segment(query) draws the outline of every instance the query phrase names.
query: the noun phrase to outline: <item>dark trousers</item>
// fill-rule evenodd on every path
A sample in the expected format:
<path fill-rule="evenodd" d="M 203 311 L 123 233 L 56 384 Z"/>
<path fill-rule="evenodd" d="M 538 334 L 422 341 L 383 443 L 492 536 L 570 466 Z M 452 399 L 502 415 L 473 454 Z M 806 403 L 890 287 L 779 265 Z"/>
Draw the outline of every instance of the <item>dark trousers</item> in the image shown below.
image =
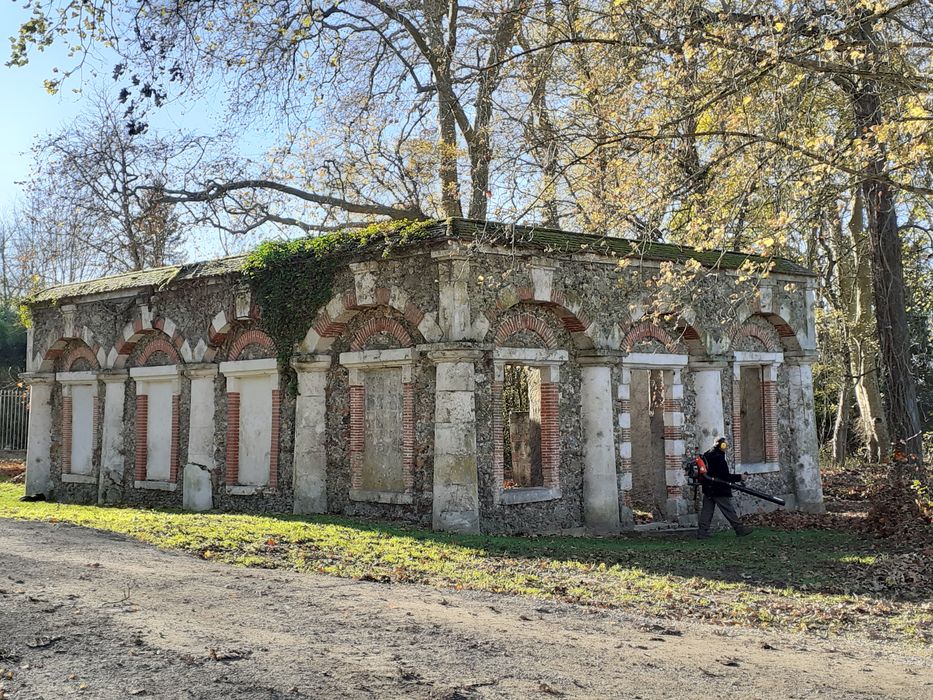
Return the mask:
<path fill-rule="evenodd" d="M 716 506 L 717 506 L 733 528 L 737 533 L 743 530 L 744 528 L 734 508 L 731 496 L 711 496 L 704 493 L 702 506 L 699 518 L 698 535 L 705 536 L 709 534 L 709 530 Z"/>

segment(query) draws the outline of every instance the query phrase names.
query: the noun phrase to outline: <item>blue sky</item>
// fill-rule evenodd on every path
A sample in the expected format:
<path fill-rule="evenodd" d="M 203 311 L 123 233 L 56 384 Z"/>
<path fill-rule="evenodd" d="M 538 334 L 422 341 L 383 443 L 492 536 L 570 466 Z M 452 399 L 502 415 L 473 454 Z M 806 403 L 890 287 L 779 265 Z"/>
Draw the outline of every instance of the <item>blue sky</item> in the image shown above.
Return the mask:
<path fill-rule="evenodd" d="M 15 183 L 28 178 L 31 162 L 30 149 L 37 136 L 54 132 L 69 125 L 82 110 L 83 94 L 75 91 L 95 84 L 109 88 L 114 85 L 110 77 L 116 57 L 88 61 L 82 72 L 71 77 L 58 94 L 50 95 L 43 86 L 43 81 L 54 76 L 52 68 L 73 65 L 74 58 L 69 59 L 61 43 L 55 44 L 42 53 L 34 53 L 26 67 L 5 67 L 9 54 L 9 38 L 17 33 L 19 25 L 30 16 L 13 0 L 0 0 L 0 102 L 0 216 L 14 206 L 21 195 L 21 187 Z M 182 130 L 204 134 L 215 133 L 215 120 L 223 119 L 223 110 L 211 105 L 196 103 L 173 102 L 150 116 L 151 128 L 166 131 Z M 253 134 L 241 134 L 241 151 L 248 150 L 251 156 L 259 156 L 272 143 L 274 136 L 257 132 Z M 221 252 L 210 234 L 204 233 L 189 248 L 185 253 L 190 259 L 217 256 Z"/>

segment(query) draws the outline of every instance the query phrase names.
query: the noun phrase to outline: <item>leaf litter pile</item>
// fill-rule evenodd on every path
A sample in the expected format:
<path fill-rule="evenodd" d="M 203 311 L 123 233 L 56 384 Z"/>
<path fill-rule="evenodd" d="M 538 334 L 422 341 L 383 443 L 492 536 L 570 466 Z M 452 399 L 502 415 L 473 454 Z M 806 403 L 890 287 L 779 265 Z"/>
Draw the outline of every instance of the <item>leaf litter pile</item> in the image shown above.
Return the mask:
<path fill-rule="evenodd" d="M 163 548 L 186 551 L 203 558 L 240 565 L 288 569 L 390 584 L 420 584 L 434 587 L 477 590 L 565 601 L 675 620 L 697 620 L 715 624 L 801 630 L 821 634 L 856 635 L 926 644 L 933 640 L 933 585 L 929 564 L 933 548 L 895 549 L 883 540 L 826 529 L 779 529 L 762 527 L 742 540 L 724 532 L 702 542 L 687 538 L 626 537 L 610 538 L 455 536 L 400 525 L 333 517 L 255 516 L 19 502 L 22 486 L 0 483 L 0 517 L 70 523 L 124 534 Z"/>

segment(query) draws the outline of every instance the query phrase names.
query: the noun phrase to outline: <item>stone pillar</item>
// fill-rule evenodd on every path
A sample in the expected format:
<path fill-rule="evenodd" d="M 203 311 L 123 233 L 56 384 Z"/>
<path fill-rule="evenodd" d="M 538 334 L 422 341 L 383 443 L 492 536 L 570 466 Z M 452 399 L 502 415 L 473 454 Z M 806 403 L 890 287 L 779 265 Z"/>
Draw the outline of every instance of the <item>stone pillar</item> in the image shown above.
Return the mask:
<path fill-rule="evenodd" d="M 436 365 L 435 421 L 433 492 L 433 529 L 465 533 L 479 532 L 479 511 L 475 403 L 474 362 L 484 356 L 481 351 L 465 349 L 431 351 L 428 356 Z"/>
<path fill-rule="evenodd" d="M 128 374 L 127 370 L 107 370 L 98 375 L 100 380 L 104 383 L 104 399 L 100 475 L 98 491 L 98 503 L 102 505 L 120 503 L 123 499 L 124 467 L 125 463 L 124 409 L 126 382 Z"/>
<path fill-rule="evenodd" d="M 811 364 L 815 359 L 810 356 L 795 358 L 786 358 L 789 381 L 789 391 L 792 432 L 796 461 L 792 466 L 798 509 L 807 512 L 825 512 L 818 458 L 818 443 L 813 392 L 813 382 Z"/>
<path fill-rule="evenodd" d="M 619 496 L 614 439 L 611 369 L 612 358 L 594 357 L 582 357 L 581 407 L 584 447 L 583 499 L 585 524 L 588 530 L 597 533 L 614 532 L 620 530 Z"/>
<path fill-rule="evenodd" d="M 327 373 L 332 363 L 329 355 L 317 355 L 307 359 L 294 359 L 291 366 L 297 371 L 298 391 L 296 403 L 294 458 L 294 514 L 327 513 L 326 473 L 327 469 L 326 438 L 326 393 Z"/>
<path fill-rule="evenodd" d="M 44 495 L 48 497 L 52 490 L 51 477 L 51 459 L 50 455 L 52 422 L 51 405 L 51 395 L 55 375 L 32 373 L 19 375 L 30 385 L 30 406 L 26 468 L 26 496 Z"/>
<path fill-rule="evenodd" d="M 186 367 L 185 374 L 190 379 L 190 398 L 188 448 L 187 460 L 183 473 L 183 508 L 194 511 L 210 510 L 213 506 L 213 486 L 212 473 L 215 468 L 214 450 L 215 442 L 215 380 L 218 369 L 213 363 L 207 365 Z"/>
<path fill-rule="evenodd" d="M 696 408 L 694 430 L 697 446 L 700 451 L 705 451 L 709 449 L 717 438 L 725 436 L 724 417 L 724 409 L 722 391 L 722 370 L 726 367 L 726 363 L 715 363 L 697 362 L 690 365 L 693 377 Z"/>

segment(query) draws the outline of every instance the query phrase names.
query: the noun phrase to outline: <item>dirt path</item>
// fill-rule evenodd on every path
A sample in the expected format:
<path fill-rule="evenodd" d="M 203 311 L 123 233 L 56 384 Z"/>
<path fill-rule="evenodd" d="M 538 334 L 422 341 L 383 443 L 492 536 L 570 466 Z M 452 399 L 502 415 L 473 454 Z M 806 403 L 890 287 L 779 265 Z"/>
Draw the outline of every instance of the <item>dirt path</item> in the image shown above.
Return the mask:
<path fill-rule="evenodd" d="M 933 663 L 929 655 L 884 645 L 681 625 L 658 625 L 619 613 L 503 596 L 351 581 L 320 576 L 228 567 L 157 549 L 116 536 L 67 525 L 1 521 L 0 526 L 0 667 L 13 672 L 12 680 L 0 677 L 7 698 L 351 698 L 489 698 L 512 697 L 636 698 L 707 697 L 736 698 L 933 698 Z M 696 659 L 704 651 L 710 660 L 701 670 Z"/>

